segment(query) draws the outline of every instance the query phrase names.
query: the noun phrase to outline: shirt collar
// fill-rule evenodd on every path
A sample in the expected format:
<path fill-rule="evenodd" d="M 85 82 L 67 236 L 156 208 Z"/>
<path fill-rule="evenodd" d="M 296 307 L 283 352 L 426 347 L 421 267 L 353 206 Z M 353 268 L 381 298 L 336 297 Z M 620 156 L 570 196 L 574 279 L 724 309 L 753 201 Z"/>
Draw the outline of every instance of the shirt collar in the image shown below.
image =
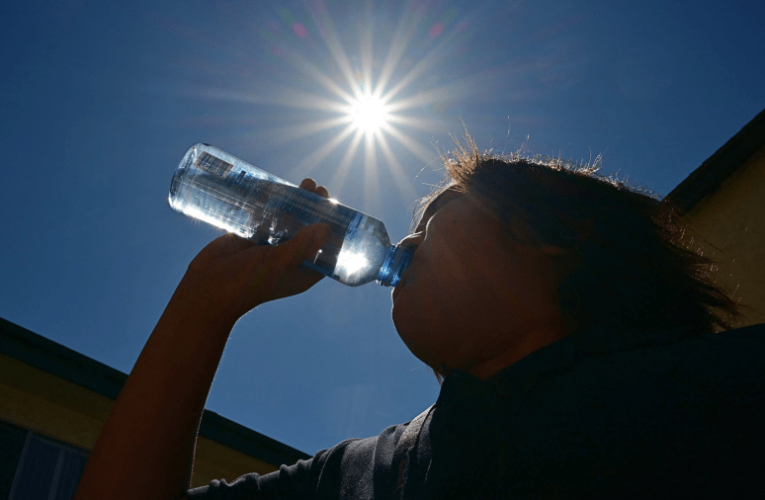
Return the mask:
<path fill-rule="evenodd" d="M 644 347 L 649 347 L 676 342 L 685 329 L 646 330 L 635 328 L 614 328 L 592 327 L 569 335 L 528 355 L 483 381 L 473 375 L 461 370 L 454 370 L 445 378 L 436 406 L 449 405 L 457 399 L 489 397 L 493 395 L 519 395 L 528 391 L 544 376 L 568 370 L 578 361 L 585 358 Z"/>

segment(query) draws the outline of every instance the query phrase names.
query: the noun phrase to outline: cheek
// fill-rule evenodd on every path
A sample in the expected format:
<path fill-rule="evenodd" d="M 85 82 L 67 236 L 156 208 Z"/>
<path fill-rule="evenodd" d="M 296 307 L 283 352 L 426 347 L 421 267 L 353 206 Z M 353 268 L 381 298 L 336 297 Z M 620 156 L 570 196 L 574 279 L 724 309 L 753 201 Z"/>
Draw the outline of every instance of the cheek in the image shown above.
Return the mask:
<path fill-rule="evenodd" d="M 434 249 L 431 260 L 432 270 L 432 285 L 429 290 L 434 300 L 442 311 L 442 315 L 458 315 L 465 307 L 474 307 L 474 302 L 487 292 L 485 285 L 493 273 L 493 266 L 486 265 L 485 259 L 479 246 L 467 242 L 460 246 L 440 246 Z"/>

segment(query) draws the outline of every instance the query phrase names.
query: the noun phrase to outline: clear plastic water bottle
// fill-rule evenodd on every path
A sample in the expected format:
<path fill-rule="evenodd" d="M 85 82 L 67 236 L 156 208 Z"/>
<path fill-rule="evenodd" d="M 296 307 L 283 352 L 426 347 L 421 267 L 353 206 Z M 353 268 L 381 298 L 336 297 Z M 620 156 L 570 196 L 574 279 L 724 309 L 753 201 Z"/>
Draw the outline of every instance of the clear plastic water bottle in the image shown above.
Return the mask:
<path fill-rule="evenodd" d="M 383 286 L 395 286 L 412 258 L 412 250 L 391 244 L 386 229 L 381 221 L 336 202 L 307 191 L 207 144 L 199 143 L 190 148 L 181 161 L 173 177 L 169 197 L 171 207 L 180 212 L 213 225 L 259 244 L 275 245 L 290 239 L 303 227 L 318 222 L 326 223 L 331 229 L 330 236 L 314 258 L 302 264 L 349 286 L 358 286 L 375 280 Z"/>

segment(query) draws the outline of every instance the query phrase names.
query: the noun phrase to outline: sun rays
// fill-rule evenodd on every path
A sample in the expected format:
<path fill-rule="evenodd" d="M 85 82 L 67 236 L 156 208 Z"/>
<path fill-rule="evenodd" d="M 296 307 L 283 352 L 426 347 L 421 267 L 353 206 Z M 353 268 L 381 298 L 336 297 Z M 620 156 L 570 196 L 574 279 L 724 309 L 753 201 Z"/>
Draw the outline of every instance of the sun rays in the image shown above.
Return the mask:
<path fill-rule="evenodd" d="M 509 141 L 511 126 L 526 129 L 544 124 L 532 102 L 574 84 L 587 67 L 586 59 L 574 57 L 564 34 L 570 24 L 539 34 L 516 17 L 500 45 L 487 27 L 486 15 L 497 16 L 490 4 L 468 8 L 418 0 L 387 2 L 353 2 L 346 0 L 302 0 L 272 4 L 235 2 L 220 12 L 228 27 L 223 31 L 216 23 L 170 26 L 197 49 L 178 64 L 186 71 L 184 81 L 173 81 L 171 87 L 157 82 L 157 88 L 199 99 L 225 101 L 222 106 L 200 107 L 200 112 L 184 121 L 184 125 L 207 127 L 205 134 L 218 133 L 229 141 L 240 142 L 238 150 L 258 150 L 259 154 L 245 153 L 251 159 L 279 164 L 273 167 L 282 176 L 295 182 L 310 175 L 344 199 L 362 193 L 366 211 L 377 209 L 376 198 L 384 196 L 385 202 L 413 200 L 418 176 L 436 176 L 439 165 L 438 143 L 449 146 L 448 136 L 463 123 L 484 128 L 480 132 L 493 148 L 492 128 L 507 127 Z M 512 0 L 503 12 L 514 13 L 524 2 Z M 492 50 L 476 51 L 476 41 L 491 42 Z"/>
<path fill-rule="evenodd" d="M 403 200 L 415 199 L 414 179 L 423 168 L 438 159 L 434 136 L 445 133 L 458 117 L 447 123 L 442 110 L 463 97 L 467 89 L 475 89 L 474 74 L 462 73 L 456 78 L 448 78 L 453 56 L 464 49 L 466 19 L 456 20 L 453 8 L 443 10 L 414 1 L 402 5 L 393 18 L 367 3 L 357 9 L 341 10 L 338 4 L 328 5 L 321 0 L 303 3 L 303 14 L 294 15 L 284 7 L 274 11 L 271 18 L 261 16 L 256 22 L 245 9 L 239 12 L 241 19 L 256 23 L 263 45 L 249 55 L 241 45 L 241 64 L 236 69 L 241 77 L 214 84 L 201 92 L 202 97 L 258 106 L 273 118 L 268 122 L 261 116 L 242 116 L 241 121 L 252 125 L 241 128 L 241 140 L 281 148 L 296 146 L 307 149 L 282 176 L 292 180 L 313 176 L 339 196 L 349 179 L 363 183 L 364 198 L 374 207 L 381 196 L 390 201 L 392 193 L 380 193 L 381 186 L 393 186 Z M 220 69 L 211 65 L 204 68 L 214 75 Z"/>
<path fill-rule="evenodd" d="M 431 43 L 429 51 L 414 62 L 409 58 L 407 71 L 401 71 L 399 65 L 406 55 L 415 29 L 423 16 L 422 12 L 408 13 L 402 16 L 382 63 L 375 68 L 373 53 L 373 24 L 370 20 L 361 31 L 357 46 L 351 47 L 358 57 L 351 59 L 326 8 L 313 8 L 308 10 L 341 77 L 340 81 L 332 78 L 309 59 L 301 55 L 295 57 L 296 67 L 337 100 L 333 102 L 317 92 L 315 98 L 300 96 L 307 109 L 321 108 L 328 113 L 324 116 L 284 131 L 285 138 L 325 133 L 335 129 L 334 135 L 294 168 L 294 177 L 307 176 L 332 155 L 342 150 L 342 158 L 335 168 L 328 185 L 336 192 L 340 192 L 352 168 L 362 168 L 364 175 L 364 195 L 375 200 L 380 176 L 390 177 L 403 199 L 414 199 L 415 193 L 411 183 L 415 173 L 439 156 L 433 146 L 427 147 L 419 141 L 413 131 L 440 132 L 445 125 L 437 120 L 421 116 L 422 107 L 449 96 L 450 86 L 442 85 L 425 89 L 418 84 L 421 76 L 434 68 L 443 57 L 449 38 L 445 32 L 438 42 Z M 414 168 L 398 159 L 403 154 L 411 164 L 413 155 L 418 164 Z M 430 35 L 442 35 L 440 29 Z"/>
<path fill-rule="evenodd" d="M 300 94 L 288 106 L 326 112 L 323 117 L 312 114 L 315 119 L 284 128 L 279 132 L 287 141 L 336 130 L 333 136 L 295 166 L 292 173 L 295 178 L 307 176 L 331 156 L 342 151 L 342 158 L 333 170 L 333 176 L 327 183 L 337 194 L 341 191 L 352 168 L 362 168 L 364 175 L 364 195 L 373 199 L 378 197 L 376 190 L 380 176 L 389 176 L 404 200 L 416 197 L 411 183 L 415 173 L 439 156 L 434 148 L 425 146 L 418 141 L 413 131 L 439 132 L 445 125 L 437 120 L 421 116 L 420 108 L 448 96 L 450 89 L 446 84 L 420 91 L 419 79 L 441 61 L 450 37 L 442 29 L 429 31 L 430 37 L 443 36 L 430 43 L 430 50 L 414 62 L 408 61 L 408 70 L 404 72 L 399 66 L 407 54 L 412 37 L 424 15 L 422 10 L 411 11 L 402 15 L 381 65 L 374 64 L 374 24 L 371 17 L 360 23 L 358 41 L 354 46 L 344 45 L 326 6 L 318 2 L 307 8 L 314 26 L 322 41 L 336 68 L 321 67 L 302 53 L 291 54 L 292 65 L 317 85 L 316 95 Z M 414 168 L 405 168 L 397 156 L 401 155 L 414 157 L 418 163 Z M 351 59 L 347 53 L 359 54 Z"/>

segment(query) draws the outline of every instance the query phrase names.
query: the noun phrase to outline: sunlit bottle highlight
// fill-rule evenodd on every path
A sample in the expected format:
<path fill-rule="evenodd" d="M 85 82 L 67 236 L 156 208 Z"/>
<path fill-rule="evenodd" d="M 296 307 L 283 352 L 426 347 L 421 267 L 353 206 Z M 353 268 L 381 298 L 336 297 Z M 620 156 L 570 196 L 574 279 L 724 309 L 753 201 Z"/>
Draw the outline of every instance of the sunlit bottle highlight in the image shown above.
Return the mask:
<path fill-rule="evenodd" d="M 349 286 L 358 286 L 375 280 L 383 286 L 395 286 L 412 258 L 411 250 L 391 244 L 385 226 L 381 221 L 336 202 L 307 191 L 207 144 L 199 143 L 189 149 L 181 161 L 173 177 L 169 197 L 170 204 L 173 209 L 257 243 L 275 245 L 290 239 L 303 227 L 318 222 L 326 223 L 330 228 L 330 236 L 314 258 L 302 264 Z"/>

